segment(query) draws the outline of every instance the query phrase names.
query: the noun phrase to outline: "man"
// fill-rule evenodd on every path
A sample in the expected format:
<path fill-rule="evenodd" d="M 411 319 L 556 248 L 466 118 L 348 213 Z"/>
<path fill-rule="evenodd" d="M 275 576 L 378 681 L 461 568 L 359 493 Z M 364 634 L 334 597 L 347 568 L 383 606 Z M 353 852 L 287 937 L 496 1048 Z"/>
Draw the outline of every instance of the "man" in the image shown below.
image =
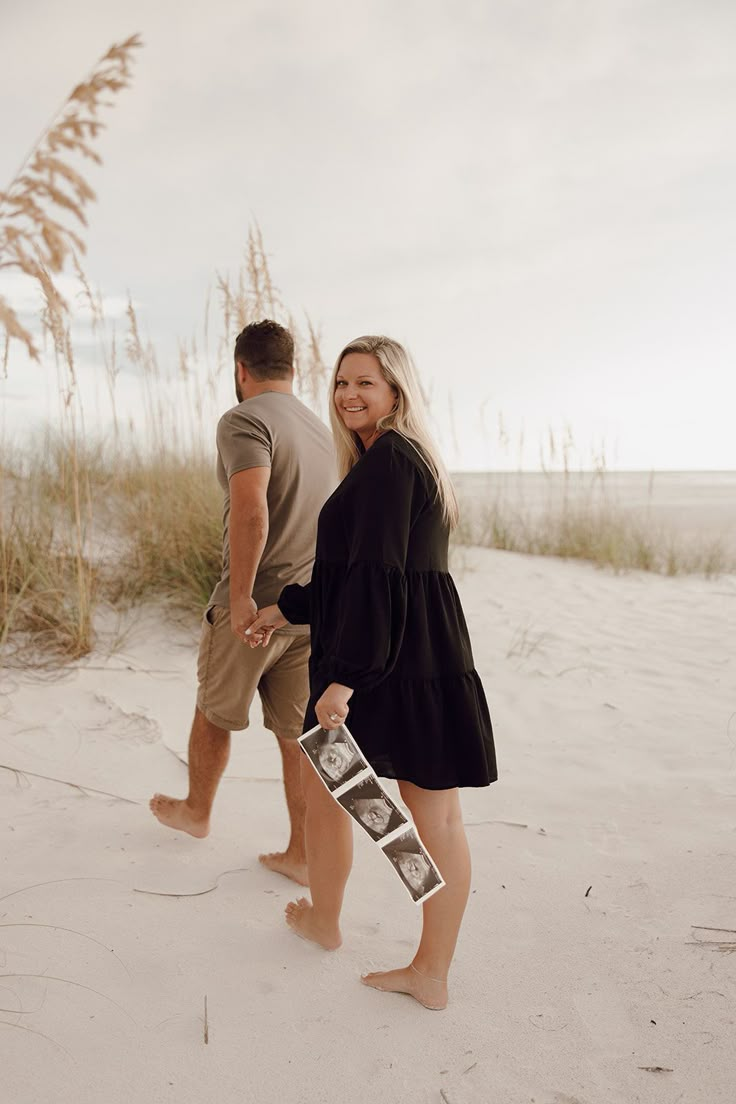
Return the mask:
<path fill-rule="evenodd" d="M 299 737 L 308 698 L 309 635 L 306 626 L 286 626 L 268 648 L 250 649 L 243 636 L 260 608 L 275 602 L 286 583 L 307 583 L 312 573 L 318 511 L 335 486 L 332 438 L 324 424 L 293 395 L 294 345 L 290 332 L 271 320 L 248 325 L 235 340 L 235 386 L 239 404 L 222 416 L 217 428 L 218 478 L 224 493 L 222 573 L 205 612 L 199 653 L 197 705 L 189 743 L 189 795 L 182 800 L 156 793 L 149 806 L 161 823 L 200 838 L 207 836 L 215 793 L 229 757 L 231 730 L 245 730 L 256 689 L 261 697 L 265 725 L 275 733 L 281 751 L 286 802 L 290 821 L 290 839 L 285 851 L 259 856 L 266 867 L 307 885 L 304 839 L 304 804 L 301 790 Z"/>

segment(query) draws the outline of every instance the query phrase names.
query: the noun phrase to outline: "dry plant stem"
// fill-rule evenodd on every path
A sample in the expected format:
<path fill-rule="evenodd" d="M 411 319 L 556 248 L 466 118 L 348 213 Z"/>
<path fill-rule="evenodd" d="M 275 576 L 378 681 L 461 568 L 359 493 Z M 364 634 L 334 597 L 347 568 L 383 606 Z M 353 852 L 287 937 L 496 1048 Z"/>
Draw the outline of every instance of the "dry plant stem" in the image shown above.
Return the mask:
<path fill-rule="evenodd" d="M 24 769 L 14 767 L 4 764 L 0 764 L 0 768 L 32 777 L 53 782 L 59 784 L 69 786 L 85 793 L 93 793 L 120 801 L 133 804 L 142 804 L 139 801 L 106 791 L 56 778 L 51 776 L 47 776 Z"/>
<path fill-rule="evenodd" d="M 168 897 L 192 897 L 205 895 L 214 891 L 218 888 L 219 882 L 226 875 L 231 874 L 248 872 L 249 868 L 234 868 L 222 872 L 218 874 L 213 885 L 209 886 L 203 890 L 187 893 L 175 893 L 141 889 L 134 887 L 132 892 L 148 895 L 152 895 Z"/>
<path fill-rule="evenodd" d="M 75 981 L 42 973 L 15 973 L 0 973 L 0 981 L 4 978 L 28 978 L 39 979 L 45 981 L 54 981 L 78 988 L 80 988 L 97 995 L 113 1005 L 135 1024 L 136 1022 L 132 1015 L 117 1002 L 105 994 L 91 987 Z"/>
<path fill-rule="evenodd" d="M 72 532 L 59 556 L 64 561 L 67 546 L 74 569 L 74 584 L 70 601 L 62 571 L 59 590 L 55 596 L 50 628 L 58 645 L 64 637 L 63 650 L 72 657 L 87 653 L 92 644 L 93 573 L 84 553 L 83 485 L 80 477 L 78 425 L 82 419 L 74 404 L 77 383 L 70 331 L 66 322 L 67 306 L 53 279 L 71 257 L 80 275 L 77 253 L 85 251 L 81 237 L 60 219 L 69 217 L 86 226 L 85 206 L 95 197 L 91 187 L 69 160 L 78 157 L 101 161 L 92 144 L 103 126 L 98 112 L 110 104 L 110 97 L 129 85 L 133 52 L 142 44 L 137 35 L 110 48 L 88 77 L 75 87 L 62 108 L 31 149 L 8 188 L 0 194 L 0 269 L 14 269 L 35 280 L 42 291 L 41 330 L 52 340 L 59 376 L 63 430 L 67 434 Z M 26 614 L 28 593 L 34 591 L 36 571 L 21 569 L 18 585 L 8 586 L 8 544 L 3 523 L 2 559 L 3 590 L 0 614 L 0 643 L 4 648 L 16 618 Z M 0 298 L 0 320 L 6 332 L 5 362 L 11 338 L 23 343 L 31 358 L 40 358 L 32 335 L 21 325 L 9 304 Z M 17 542 L 11 542 L 11 556 L 17 549 Z M 62 620 L 59 633 L 52 622 Z"/>
<path fill-rule="evenodd" d="M 85 178 L 69 162 L 70 157 L 81 157 L 100 163 L 100 158 L 91 144 L 104 126 L 98 116 L 100 108 L 110 106 L 110 97 L 130 84 L 133 52 L 142 45 L 139 36 L 132 36 L 124 42 L 112 46 L 88 76 L 77 86 L 28 152 L 6 190 L 0 192 L 0 269 L 14 268 L 35 279 L 41 285 L 46 303 L 53 303 L 53 312 L 63 313 L 65 305 L 50 275 L 60 272 L 66 260 L 76 251 L 84 252 L 84 244 L 79 235 L 59 220 L 64 214 L 72 216 L 80 225 L 86 225 L 85 207 L 95 196 Z M 33 360 L 39 356 L 34 340 L 5 300 L 0 300 L 0 318 L 8 338 L 22 342 Z"/>
<path fill-rule="evenodd" d="M 40 1031 L 22 1025 L 9 1023 L 0 1021 L 0 1027 L 12 1028 L 12 1029 L 25 1031 L 40 1037 L 44 1039 L 64 1052 L 68 1057 L 73 1058 L 71 1052 L 56 1040 Z"/>
<path fill-rule="evenodd" d="M 30 927 L 47 929 L 69 933 L 94 943 L 109 952 L 120 964 L 130 978 L 130 973 L 125 964 L 114 951 L 102 942 L 87 934 L 76 930 L 57 925 L 31 922 L 24 922 L 6 923 L 0 923 L 0 928 L 5 928 Z"/>
<path fill-rule="evenodd" d="M 0 901 L 4 901 L 10 898 L 32 890 L 38 888 L 71 882 L 86 882 L 91 881 L 112 883 L 113 884 L 121 884 L 118 880 L 107 878 L 82 876 L 57 879 L 55 879 L 33 884 L 8 893 L 0 897 Z"/>

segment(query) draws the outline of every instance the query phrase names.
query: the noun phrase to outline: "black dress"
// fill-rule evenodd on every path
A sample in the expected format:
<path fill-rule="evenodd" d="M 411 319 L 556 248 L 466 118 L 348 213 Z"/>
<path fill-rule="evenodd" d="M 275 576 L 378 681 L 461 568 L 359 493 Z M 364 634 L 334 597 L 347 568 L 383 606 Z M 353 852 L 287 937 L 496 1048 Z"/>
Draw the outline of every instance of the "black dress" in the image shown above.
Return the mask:
<path fill-rule="evenodd" d="M 457 591 L 448 570 L 448 530 L 436 495 L 436 483 L 414 447 L 395 431 L 387 431 L 364 453 L 323 507 L 319 517 L 316 556 L 310 584 L 286 586 L 279 597 L 278 607 L 289 622 L 311 626 L 310 693 L 303 731 L 318 725 L 313 706 L 332 681 L 354 688 L 346 724 L 378 776 L 405 780 L 427 789 L 488 785 L 497 778 L 492 726 L 482 686 L 475 670 L 468 632 Z"/>

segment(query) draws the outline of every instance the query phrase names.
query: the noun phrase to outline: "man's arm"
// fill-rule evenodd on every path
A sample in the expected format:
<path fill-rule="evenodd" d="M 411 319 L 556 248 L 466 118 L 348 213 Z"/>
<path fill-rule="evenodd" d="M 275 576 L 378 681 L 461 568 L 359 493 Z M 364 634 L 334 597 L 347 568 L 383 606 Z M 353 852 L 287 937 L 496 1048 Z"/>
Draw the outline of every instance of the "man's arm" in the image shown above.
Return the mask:
<path fill-rule="evenodd" d="M 270 467 L 253 467 L 233 474 L 229 480 L 230 494 L 229 536 L 230 556 L 230 593 L 231 629 L 242 642 L 245 630 L 256 618 L 257 608 L 251 596 L 259 563 L 265 547 L 269 529 L 267 498 L 267 489 L 270 476 Z"/>

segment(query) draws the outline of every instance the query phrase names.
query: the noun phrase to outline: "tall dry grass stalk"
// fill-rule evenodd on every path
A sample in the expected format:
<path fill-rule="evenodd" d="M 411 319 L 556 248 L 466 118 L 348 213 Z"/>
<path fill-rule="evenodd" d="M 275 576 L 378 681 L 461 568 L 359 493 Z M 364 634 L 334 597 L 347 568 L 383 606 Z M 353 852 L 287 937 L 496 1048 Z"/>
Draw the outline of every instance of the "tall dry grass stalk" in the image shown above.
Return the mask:
<path fill-rule="evenodd" d="M 46 328 L 54 340 L 56 348 L 64 354 L 63 319 L 68 307 L 52 279 L 74 255 L 85 252 L 85 244 L 79 233 L 62 220 L 69 219 L 82 226 L 87 226 L 85 208 L 96 195 L 74 162 L 81 159 L 102 163 L 93 143 L 105 125 L 99 117 L 100 109 L 112 106 L 111 97 L 130 85 L 133 53 L 143 44 L 137 35 L 110 48 L 86 78 L 74 88 L 60 110 L 33 145 L 7 188 L 0 192 L 0 270 L 16 270 L 37 281 L 45 299 Z M 0 296 L 0 319 L 6 334 L 4 361 L 6 367 L 11 339 L 21 342 L 32 359 L 39 360 L 39 351 L 33 336 L 22 323 L 9 303 Z"/>
<path fill-rule="evenodd" d="M 16 466 L 10 466 L 7 450 L 3 460 L 0 505 L 0 654 L 5 662 L 15 660 L 25 664 L 31 656 L 34 664 L 44 666 L 62 656 L 74 659 L 87 653 L 92 645 L 92 616 L 97 596 L 97 567 L 80 551 L 86 540 L 86 529 L 79 528 L 80 508 L 77 498 L 78 472 L 72 467 L 69 447 L 66 441 L 53 448 L 50 442 L 35 462 L 19 456 Z"/>
<path fill-rule="evenodd" d="M 42 305 L 38 325 L 44 345 L 50 339 L 56 366 L 60 402 L 61 464 L 58 473 L 59 496 L 45 513 L 37 513 L 31 471 L 22 490 L 4 469 L 0 493 L 0 644 L 6 654 L 11 628 L 30 633 L 31 647 L 40 647 L 45 655 L 49 646 L 70 656 L 84 654 L 91 647 L 96 574 L 84 551 L 91 522 L 90 486 L 80 463 L 83 418 L 77 402 L 77 380 L 68 306 L 54 279 L 70 261 L 81 276 L 79 256 L 86 249 L 78 228 L 86 226 L 86 208 L 95 195 L 78 165 L 85 160 L 101 163 L 93 144 L 104 126 L 99 114 L 113 103 L 112 97 L 130 84 L 133 54 L 142 45 L 138 35 L 113 45 L 70 95 L 23 160 L 13 180 L 0 195 L 0 270 L 16 271 L 39 285 Z M 32 360 L 40 361 L 37 339 L 6 299 L 0 297 L 0 322 L 4 330 L 3 368 L 6 372 L 12 343 L 20 344 Z"/>

